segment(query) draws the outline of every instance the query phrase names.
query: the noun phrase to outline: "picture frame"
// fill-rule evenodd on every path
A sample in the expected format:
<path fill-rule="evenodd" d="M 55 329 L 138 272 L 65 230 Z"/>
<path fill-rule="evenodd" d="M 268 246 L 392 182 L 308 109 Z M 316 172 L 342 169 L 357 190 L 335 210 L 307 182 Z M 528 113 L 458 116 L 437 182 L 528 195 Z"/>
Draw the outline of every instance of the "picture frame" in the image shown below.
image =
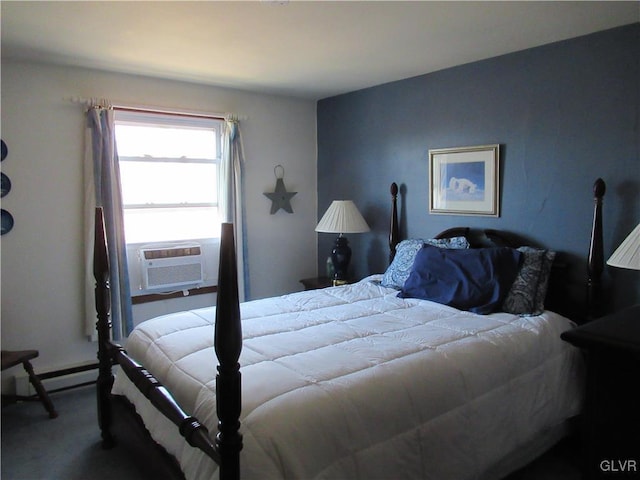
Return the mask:
<path fill-rule="evenodd" d="M 429 182 L 430 186 L 429 205 L 429 212 L 435 214 L 473 215 L 500 217 L 499 198 L 499 144 L 488 145 L 437 149 L 429 150 Z"/>

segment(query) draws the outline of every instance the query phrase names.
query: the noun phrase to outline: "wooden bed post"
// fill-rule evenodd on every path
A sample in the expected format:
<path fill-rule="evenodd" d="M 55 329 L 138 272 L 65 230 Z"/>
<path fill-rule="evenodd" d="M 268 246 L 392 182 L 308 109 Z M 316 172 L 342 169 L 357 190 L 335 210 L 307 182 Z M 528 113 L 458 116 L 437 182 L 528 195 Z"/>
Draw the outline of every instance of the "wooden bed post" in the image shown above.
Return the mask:
<path fill-rule="evenodd" d="M 112 418 L 112 413 L 110 399 L 110 394 L 114 379 L 112 369 L 112 362 L 108 348 L 111 330 L 110 307 L 111 300 L 109 278 L 109 263 L 103 213 L 102 207 L 96 207 L 95 212 L 93 273 L 96 281 L 95 292 L 95 302 L 97 314 L 98 352 L 99 371 L 97 381 L 97 397 L 98 419 L 101 432 L 103 448 L 112 448 L 115 442 L 110 430 Z"/>
<path fill-rule="evenodd" d="M 389 260 L 389 264 L 393 261 L 396 251 L 396 247 L 399 242 L 399 229 L 398 224 L 397 203 L 398 187 L 395 182 L 391 184 L 390 191 L 392 199 L 391 221 L 389 239 L 389 247 L 390 251 Z"/>
<path fill-rule="evenodd" d="M 240 366 L 238 362 L 242 347 L 242 337 L 237 280 L 237 271 L 233 224 L 225 222 L 222 226 L 220 252 L 219 273 L 214 340 L 216 354 L 219 362 L 216 379 L 216 400 L 219 432 L 216 437 L 216 447 L 220 456 L 220 480 L 238 480 L 240 476 L 240 452 L 243 446 L 239 419 L 241 411 L 241 381 Z"/>
<path fill-rule="evenodd" d="M 601 278 L 604 267 L 603 238 L 602 207 L 603 200 L 606 190 L 606 183 L 599 177 L 595 182 L 593 187 L 594 201 L 594 207 L 593 222 L 589 252 L 588 261 L 587 307 L 587 320 L 591 320 L 597 318 L 603 314 L 603 304 L 601 282 Z"/>

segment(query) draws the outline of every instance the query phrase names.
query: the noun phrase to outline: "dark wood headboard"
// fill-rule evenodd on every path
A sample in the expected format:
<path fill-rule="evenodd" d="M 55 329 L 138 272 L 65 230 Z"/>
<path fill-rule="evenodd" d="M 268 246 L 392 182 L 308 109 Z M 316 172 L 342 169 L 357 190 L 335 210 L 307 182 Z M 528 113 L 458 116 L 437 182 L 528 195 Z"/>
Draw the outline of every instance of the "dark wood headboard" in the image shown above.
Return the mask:
<path fill-rule="evenodd" d="M 604 268 L 602 220 L 602 203 L 606 188 L 605 182 L 599 177 L 593 185 L 594 206 L 593 221 L 589 245 L 589 252 L 586 268 L 586 297 L 577 299 L 570 293 L 575 290 L 584 291 L 584 277 L 578 280 L 572 279 L 569 273 L 570 266 L 562 252 L 558 252 L 553 264 L 547 296 L 545 303 L 549 309 L 564 315 L 580 323 L 597 318 L 604 313 L 601 279 Z M 468 240 L 472 248 L 504 246 L 515 248 L 522 246 L 542 247 L 515 233 L 493 229 L 476 229 L 468 227 L 452 227 L 438 234 L 434 238 L 447 238 L 463 236 Z M 391 186 L 392 206 L 391 210 L 390 249 L 390 262 L 394 257 L 397 245 L 400 241 L 398 229 L 397 208 L 397 199 L 398 187 L 395 182 Z"/>

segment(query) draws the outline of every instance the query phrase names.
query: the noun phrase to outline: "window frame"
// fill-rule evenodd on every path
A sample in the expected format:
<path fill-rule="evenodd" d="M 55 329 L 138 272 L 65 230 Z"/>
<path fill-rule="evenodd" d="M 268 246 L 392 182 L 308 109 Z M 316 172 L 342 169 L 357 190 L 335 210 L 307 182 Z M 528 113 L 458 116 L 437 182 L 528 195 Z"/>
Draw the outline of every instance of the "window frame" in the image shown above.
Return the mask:
<path fill-rule="evenodd" d="M 215 130 L 216 158 L 212 159 L 189 157 L 143 157 L 122 155 L 118 152 L 118 163 L 125 162 L 174 163 L 197 164 L 215 164 L 216 179 L 219 179 L 220 169 L 222 158 L 222 142 L 224 119 L 219 117 L 178 113 L 156 112 L 132 109 L 123 109 L 115 108 L 114 124 L 116 129 L 119 124 L 123 124 L 156 127 L 168 126 L 182 128 L 205 129 L 211 129 Z M 216 185 L 216 202 L 168 203 L 142 204 L 125 204 L 123 198 L 123 209 L 126 216 L 126 210 L 164 209 L 214 208 L 219 210 L 219 189 Z M 159 239 L 142 242 L 128 240 L 125 229 L 125 239 L 128 244 L 157 244 L 178 243 L 188 241 L 200 241 L 210 239 L 219 239 L 221 235 L 189 237 L 172 240 Z M 122 186 L 122 179 L 119 180 Z"/>
<path fill-rule="evenodd" d="M 132 300 L 133 304 L 137 304 L 180 297 L 184 295 L 213 293 L 217 290 L 218 263 L 220 235 L 191 237 L 172 240 L 129 241 L 125 232 Z M 188 242 L 196 242 L 203 248 L 204 270 L 204 282 L 192 288 L 167 292 L 144 290 L 141 284 L 141 262 L 139 256 L 140 249 L 144 247 L 162 247 L 180 245 Z M 125 108 L 125 109 L 114 108 L 115 114 L 115 125 L 122 124 L 157 126 L 168 126 L 211 129 L 215 130 L 216 152 L 216 159 L 207 159 L 191 157 L 172 158 L 158 157 L 134 157 L 118 154 L 118 163 L 131 161 L 140 162 L 200 163 L 215 164 L 216 179 L 219 179 L 222 159 L 222 150 L 224 130 L 224 118 L 220 117 L 173 113 L 145 111 Z M 188 204 L 180 203 L 157 203 L 152 205 L 124 204 L 123 198 L 123 210 L 136 209 L 190 208 L 213 207 L 219 210 L 219 183 L 211 186 L 217 189 L 216 202 L 193 202 Z M 119 182 L 122 186 L 122 177 Z"/>

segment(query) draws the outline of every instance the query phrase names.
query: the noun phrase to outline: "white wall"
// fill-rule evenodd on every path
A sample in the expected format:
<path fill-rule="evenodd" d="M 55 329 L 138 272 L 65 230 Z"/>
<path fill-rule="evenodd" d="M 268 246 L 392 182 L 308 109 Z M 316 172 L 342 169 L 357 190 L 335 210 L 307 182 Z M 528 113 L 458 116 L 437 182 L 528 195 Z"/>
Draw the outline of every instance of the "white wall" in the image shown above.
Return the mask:
<path fill-rule="evenodd" d="M 3 349 L 40 349 L 40 357 L 33 362 L 37 370 L 58 368 L 96 359 L 95 346 L 83 337 L 83 233 L 82 217 L 83 189 L 84 115 L 82 106 L 68 102 L 68 97 L 105 97 L 122 104 L 144 105 L 218 113 L 232 112 L 246 118 L 240 123 L 246 160 L 245 175 L 251 298 L 276 295 L 302 289 L 298 280 L 316 274 L 316 107 L 315 102 L 186 83 L 88 70 L 2 60 L 1 134 L 10 152 L 1 166 L 12 182 L 12 191 L 2 199 L 2 206 L 15 217 L 15 225 L 12 231 L 1 237 L 1 341 Z M 273 191 L 275 184 L 274 167 L 279 164 L 285 167 L 284 181 L 288 190 L 299 192 L 292 200 L 293 215 L 282 211 L 270 216 L 271 201 L 262 193 Z M 204 299 L 182 299 L 174 305 L 156 305 L 160 309 L 190 308 Z M 5 388 L 14 372 L 3 372 L 2 383 Z"/>

